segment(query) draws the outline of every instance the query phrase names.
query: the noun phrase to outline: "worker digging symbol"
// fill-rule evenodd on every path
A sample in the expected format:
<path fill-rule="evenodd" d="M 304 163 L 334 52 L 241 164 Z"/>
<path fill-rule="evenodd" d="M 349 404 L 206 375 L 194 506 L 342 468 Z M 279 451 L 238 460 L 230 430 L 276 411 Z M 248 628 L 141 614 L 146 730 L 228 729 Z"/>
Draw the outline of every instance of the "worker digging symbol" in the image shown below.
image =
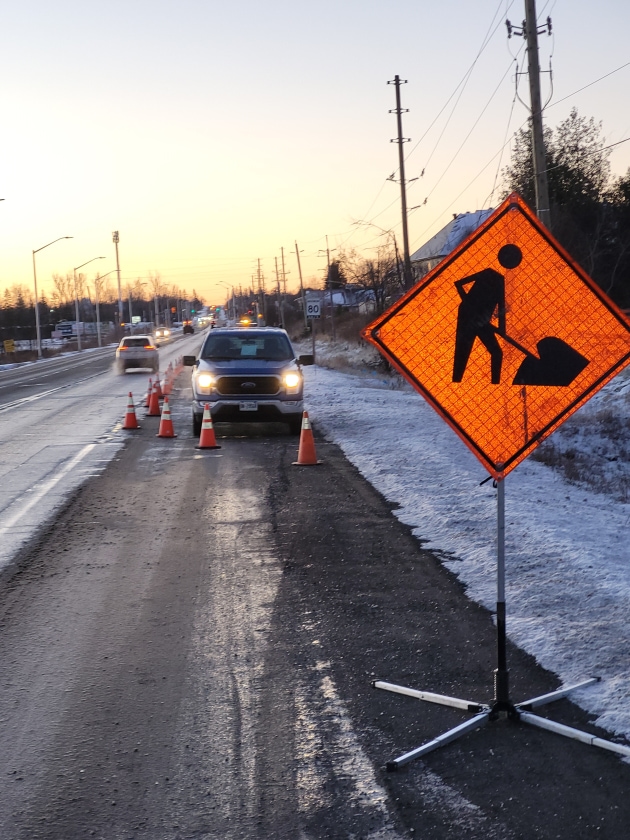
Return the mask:
<path fill-rule="evenodd" d="M 505 277 L 493 269 L 489 268 L 454 282 L 461 299 L 458 311 L 452 381 L 458 383 L 462 381 L 476 339 L 480 340 L 490 355 L 491 384 L 500 385 L 503 359 L 503 352 L 497 338 L 497 334 L 526 356 L 513 379 L 513 385 L 546 386 L 568 386 L 588 364 L 588 360 L 564 341 L 556 337 L 546 337 L 537 342 L 538 357 L 508 335 L 506 326 Z M 500 248 L 497 256 L 500 264 L 507 269 L 513 269 L 519 266 L 522 260 L 522 252 L 516 245 L 508 244 Z M 495 318 L 498 324 L 492 323 Z"/>

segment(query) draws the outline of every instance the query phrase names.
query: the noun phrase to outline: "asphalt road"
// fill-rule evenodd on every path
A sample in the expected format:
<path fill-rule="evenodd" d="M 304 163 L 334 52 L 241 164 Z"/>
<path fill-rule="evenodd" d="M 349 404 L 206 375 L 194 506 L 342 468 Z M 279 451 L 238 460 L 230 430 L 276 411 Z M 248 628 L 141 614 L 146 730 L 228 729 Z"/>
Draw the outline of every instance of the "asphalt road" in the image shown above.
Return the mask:
<path fill-rule="evenodd" d="M 89 480 L 52 524 L 0 577 L 0 747 L 3 769 L 0 785 L 0 837 L 15 840 L 247 838 L 436 838 L 624 838 L 628 833 L 630 767 L 613 755 L 502 719 L 391 775 L 385 771 L 386 761 L 466 719 L 465 713 L 373 690 L 369 681 L 378 678 L 481 701 L 491 698 L 496 639 L 490 614 L 467 599 L 461 585 L 417 541 L 334 446 L 318 439 L 319 467 L 293 467 L 298 443 L 281 429 L 218 430 L 221 450 L 195 450 L 185 390 L 174 393 L 173 413 L 178 439 L 156 439 L 158 419 L 148 418 L 102 474 Z M 556 689 L 556 679 L 510 646 L 509 661 L 515 700 Z M 571 725 L 590 728 L 586 715 L 565 700 L 544 711 Z"/>
<path fill-rule="evenodd" d="M 52 358 L 33 365 L 24 365 L 0 371 L 0 410 L 21 401 L 32 397 L 50 389 L 57 389 L 76 384 L 83 379 L 102 374 L 110 369 L 114 358 L 115 348 L 106 347 L 97 350 Z"/>

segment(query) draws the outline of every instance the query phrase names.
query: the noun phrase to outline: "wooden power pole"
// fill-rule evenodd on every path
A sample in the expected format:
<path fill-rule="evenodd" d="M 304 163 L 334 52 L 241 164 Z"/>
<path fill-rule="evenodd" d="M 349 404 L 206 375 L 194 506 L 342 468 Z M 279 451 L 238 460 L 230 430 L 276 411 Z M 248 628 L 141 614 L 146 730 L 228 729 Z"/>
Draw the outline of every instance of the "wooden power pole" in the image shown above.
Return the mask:
<path fill-rule="evenodd" d="M 509 38 L 513 34 L 523 36 L 527 41 L 532 140 L 532 151 L 535 185 L 536 207 L 537 215 L 546 227 L 551 228 L 549 194 L 542 114 L 542 104 L 540 88 L 540 69 L 538 47 L 538 35 L 546 32 L 551 35 L 551 18 L 547 17 L 545 25 L 538 28 L 537 21 L 535 0 L 525 0 L 525 18 L 521 28 L 513 27 L 508 19 L 507 24 Z"/>
<path fill-rule="evenodd" d="M 394 84 L 396 91 L 396 108 L 388 112 L 397 114 L 398 137 L 390 141 L 398 144 L 399 148 L 399 166 L 400 178 L 403 245 L 404 272 L 405 288 L 410 288 L 413 282 L 413 278 L 410 259 L 409 246 L 407 212 L 406 187 L 403 146 L 405 142 L 409 142 L 409 138 L 404 138 L 402 131 L 402 113 L 408 112 L 408 109 L 401 109 L 400 85 L 408 82 L 396 75 L 393 81 L 388 81 L 388 84 Z"/>

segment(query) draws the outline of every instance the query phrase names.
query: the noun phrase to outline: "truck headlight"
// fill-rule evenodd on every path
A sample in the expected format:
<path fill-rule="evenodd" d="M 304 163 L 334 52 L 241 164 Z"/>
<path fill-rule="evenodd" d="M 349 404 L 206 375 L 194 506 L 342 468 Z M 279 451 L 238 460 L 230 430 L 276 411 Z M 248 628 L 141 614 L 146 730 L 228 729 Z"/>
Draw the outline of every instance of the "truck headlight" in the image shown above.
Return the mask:
<path fill-rule="evenodd" d="M 289 372 L 284 374 L 283 379 L 283 383 L 286 389 L 287 393 L 294 393 L 298 391 L 302 381 L 302 378 L 300 374 L 295 372 Z"/>
<path fill-rule="evenodd" d="M 198 389 L 204 391 L 208 391 L 212 389 L 216 382 L 216 378 L 214 375 L 206 373 L 202 373 L 197 376 L 196 381 L 196 385 Z"/>

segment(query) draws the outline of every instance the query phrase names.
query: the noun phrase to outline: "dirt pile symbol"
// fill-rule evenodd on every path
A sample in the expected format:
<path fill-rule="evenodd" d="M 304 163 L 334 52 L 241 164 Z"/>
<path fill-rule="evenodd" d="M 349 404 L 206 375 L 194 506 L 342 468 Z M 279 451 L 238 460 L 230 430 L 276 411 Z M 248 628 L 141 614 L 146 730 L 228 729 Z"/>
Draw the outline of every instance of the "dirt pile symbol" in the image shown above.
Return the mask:
<path fill-rule="evenodd" d="M 501 382 L 503 352 L 497 335 L 524 354 L 525 358 L 521 364 L 513 380 L 513 385 L 568 387 L 590 362 L 563 339 L 552 336 L 545 337 L 537 342 L 537 356 L 510 336 L 507 331 L 505 293 L 505 277 L 490 267 L 481 271 L 456 281 L 455 286 L 461 300 L 458 308 L 452 381 L 456 383 L 462 382 L 474 344 L 478 338 L 490 355 L 490 383 L 498 386 Z M 512 243 L 500 248 L 497 257 L 501 266 L 509 270 L 518 267 L 523 259 L 521 249 Z"/>

